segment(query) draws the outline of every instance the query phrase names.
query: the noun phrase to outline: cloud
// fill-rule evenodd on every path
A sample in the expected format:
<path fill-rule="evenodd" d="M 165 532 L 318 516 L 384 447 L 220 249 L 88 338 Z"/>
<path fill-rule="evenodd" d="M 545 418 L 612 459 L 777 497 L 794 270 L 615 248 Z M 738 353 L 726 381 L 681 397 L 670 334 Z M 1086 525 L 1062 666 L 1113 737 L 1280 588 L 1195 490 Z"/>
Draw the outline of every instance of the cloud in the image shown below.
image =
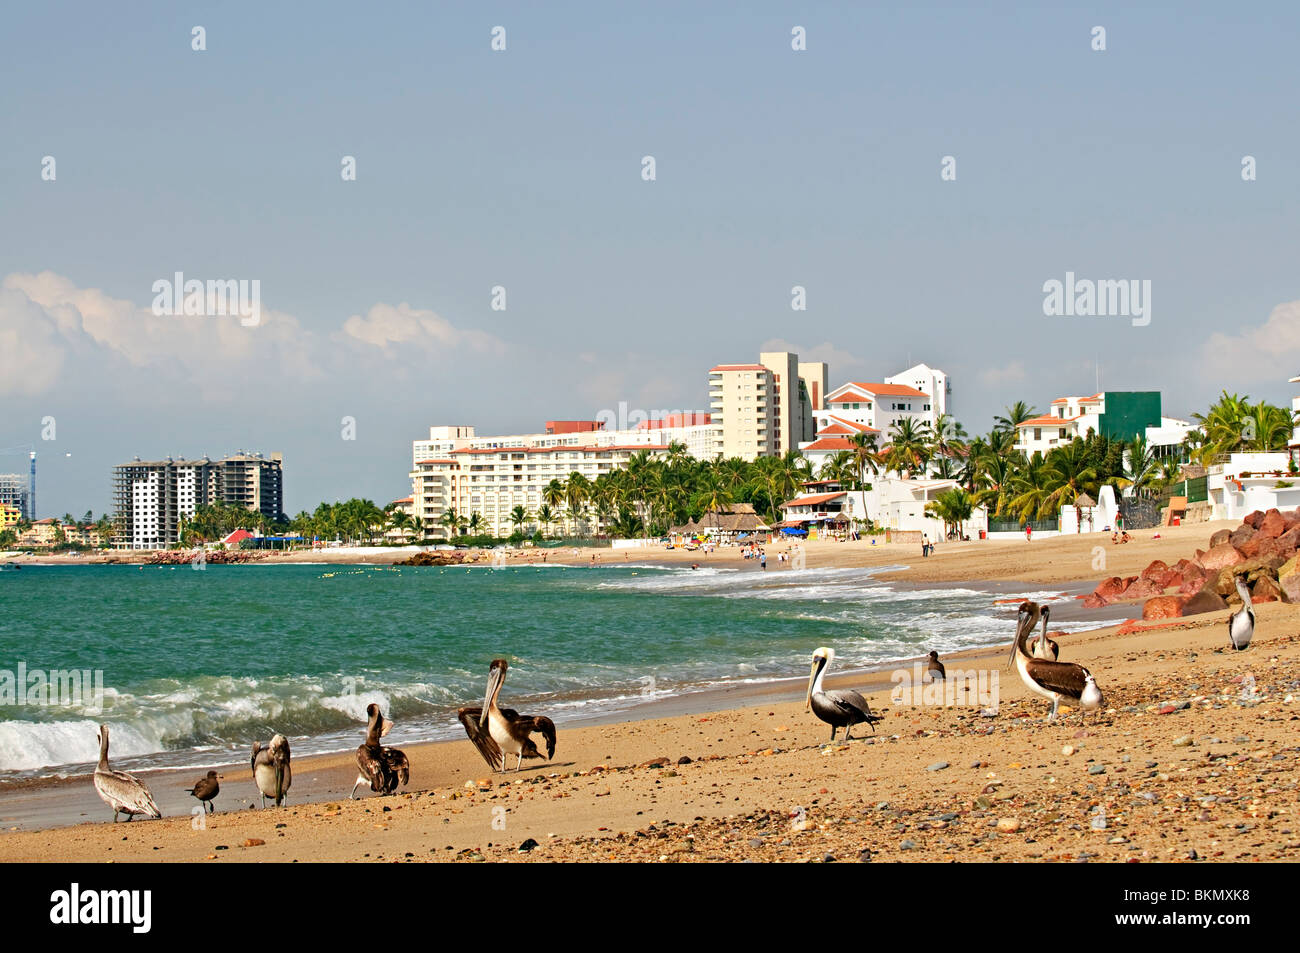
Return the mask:
<path fill-rule="evenodd" d="M 0 284 L 0 344 L 6 357 L 5 373 L 0 376 L 0 395 L 37 396 L 76 384 L 98 384 L 120 388 L 132 379 L 185 387 L 190 395 L 204 399 L 236 398 L 244 389 L 239 382 L 260 381 L 263 387 L 320 381 L 349 372 L 356 351 L 371 351 L 400 366 L 418 361 L 407 353 L 411 347 L 502 353 L 505 344 L 485 332 L 457 328 L 431 311 L 377 303 L 363 317 L 354 315 L 332 334 L 320 335 L 306 328 L 294 316 L 262 306 L 257 324 L 245 325 L 238 316 L 155 315 L 151 308 L 113 297 L 97 288 L 81 288 L 68 278 L 48 271 L 37 274 L 11 273 Z"/>
<path fill-rule="evenodd" d="M 784 351 L 797 354 L 800 361 L 805 363 L 822 362 L 829 364 L 832 378 L 839 379 L 846 376 L 841 373 L 841 369 L 847 369 L 845 373 L 850 372 L 852 368 L 865 366 L 865 361 L 858 357 L 827 342 L 811 347 L 802 347 L 790 343 L 783 339 L 772 339 L 762 343 L 758 349 L 763 352 L 776 351 Z"/>
<path fill-rule="evenodd" d="M 395 306 L 380 302 L 373 305 L 364 316 L 353 315 L 344 322 L 341 332 L 343 339 L 380 348 L 387 348 L 391 345 L 416 345 L 444 350 L 465 347 L 476 352 L 502 354 L 505 349 L 504 343 L 489 333 L 474 329 L 460 329 L 433 311 L 413 308 L 407 303 L 403 302 Z"/>
<path fill-rule="evenodd" d="M 981 384 L 988 389 L 1023 383 L 1027 377 L 1026 369 L 1023 363 L 1019 361 L 1012 361 L 1002 366 L 992 366 L 981 369 L 978 376 Z"/>
<path fill-rule="evenodd" d="M 1300 373 L 1300 300 L 1279 304 L 1273 308 L 1267 320 L 1261 325 L 1246 328 L 1236 334 L 1214 332 L 1202 346 L 1201 355 L 1204 372 L 1227 386 L 1258 384 L 1261 380 L 1284 381 Z"/>

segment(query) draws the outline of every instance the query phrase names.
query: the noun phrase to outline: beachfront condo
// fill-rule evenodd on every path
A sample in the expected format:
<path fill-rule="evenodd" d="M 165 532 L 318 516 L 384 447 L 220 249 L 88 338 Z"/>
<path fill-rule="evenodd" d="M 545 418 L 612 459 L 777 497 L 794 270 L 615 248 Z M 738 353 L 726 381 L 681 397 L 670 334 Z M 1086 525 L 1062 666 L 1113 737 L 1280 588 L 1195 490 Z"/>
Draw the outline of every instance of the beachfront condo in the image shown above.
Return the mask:
<path fill-rule="evenodd" d="M 719 364 L 709 370 L 709 398 L 714 423 L 719 425 L 713 454 L 750 460 L 763 456 L 779 456 L 815 436 L 814 413 L 821 409 L 827 385 L 828 365 L 821 362 L 800 362 L 797 354 L 789 352 L 761 352 L 757 364 Z"/>
<path fill-rule="evenodd" d="M 554 479 L 564 483 L 575 472 L 593 482 L 600 476 L 627 467 L 633 456 L 641 452 L 658 456 L 680 444 L 687 455 L 709 459 L 717 431 L 708 414 L 679 413 L 637 421 L 636 425 L 617 430 L 606 429 L 605 421 L 549 421 L 544 432 L 507 435 L 477 436 L 472 426 L 431 426 L 429 438 L 413 441 L 412 496 L 409 512 L 417 519 L 424 539 L 449 539 L 454 533 L 442 520 L 450 512 L 467 521 L 476 512 L 483 524 L 476 532 L 505 538 L 517 530 L 530 534 L 540 529 L 548 533 L 601 533 L 606 525 L 589 505 L 571 514 L 566 504 L 547 501 L 546 488 Z M 544 528 L 536 515 L 543 505 L 550 505 L 558 519 Z M 529 516 L 522 524 L 511 519 L 517 506 Z"/>
<path fill-rule="evenodd" d="M 134 461 L 113 467 L 114 548 L 145 549 L 167 548 L 180 541 L 181 521 L 193 516 L 198 506 L 220 503 L 241 506 L 272 521 L 283 521 L 283 457 L 279 452 L 268 455 L 241 451 L 220 460 L 172 458 L 156 461 Z"/>
<path fill-rule="evenodd" d="M 1029 457 L 1037 452 L 1044 456 L 1054 448 L 1094 433 L 1114 439 L 1128 441 L 1140 436 L 1145 438 L 1150 449 L 1158 455 L 1176 455 L 1180 453 L 1183 440 L 1193 424 L 1189 421 L 1161 416 L 1161 392 L 1112 392 L 1099 393 L 1086 397 L 1067 396 L 1053 400 L 1048 413 L 1025 420 L 1017 426 L 1016 448 Z"/>

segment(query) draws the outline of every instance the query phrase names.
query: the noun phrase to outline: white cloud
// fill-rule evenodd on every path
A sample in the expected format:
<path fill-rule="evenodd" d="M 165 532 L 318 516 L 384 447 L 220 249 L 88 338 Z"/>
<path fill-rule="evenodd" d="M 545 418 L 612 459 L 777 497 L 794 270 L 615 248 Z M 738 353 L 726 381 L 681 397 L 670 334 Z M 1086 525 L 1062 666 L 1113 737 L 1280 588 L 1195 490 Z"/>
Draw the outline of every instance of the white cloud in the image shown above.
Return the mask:
<path fill-rule="evenodd" d="M 830 366 L 830 373 L 833 379 L 840 379 L 851 373 L 852 368 L 865 366 L 865 362 L 858 357 L 828 342 L 811 347 L 802 347 L 790 343 L 783 339 L 772 339 L 761 343 L 759 351 L 785 351 L 797 354 L 801 362 L 824 362 Z"/>
<path fill-rule="evenodd" d="M 349 371 L 356 350 L 376 352 L 400 366 L 416 361 L 406 354 L 411 345 L 501 353 L 505 344 L 483 331 L 459 329 L 433 312 L 378 303 L 363 317 L 352 315 L 336 333 L 322 336 L 306 328 L 292 315 L 262 307 L 257 325 L 244 325 L 238 316 L 160 316 L 134 302 L 113 298 L 98 288 L 81 288 L 68 278 L 48 271 L 37 274 L 13 273 L 0 283 L 0 353 L 4 354 L 4 372 L 0 377 L 0 395 L 42 395 L 58 387 L 97 382 L 121 389 L 140 381 L 185 387 L 190 395 L 205 399 L 236 396 L 246 389 L 245 382 L 292 384 L 320 380 Z"/>
<path fill-rule="evenodd" d="M 459 329 L 433 311 L 413 308 L 405 301 L 396 306 L 383 303 L 374 304 L 363 317 L 354 314 L 343 323 L 342 334 L 345 338 L 380 348 L 386 348 L 390 345 L 418 345 L 450 349 L 465 347 L 481 353 L 502 353 L 506 347 L 501 341 L 489 333 L 473 329 Z"/>
<path fill-rule="evenodd" d="M 1206 374 L 1230 389 L 1234 386 L 1257 386 L 1260 381 L 1284 381 L 1300 373 L 1300 300 L 1282 303 L 1273 308 L 1267 320 L 1261 325 L 1246 328 L 1235 334 L 1215 332 L 1202 345 L 1202 364 Z"/>
<path fill-rule="evenodd" d="M 1027 375 L 1024 364 L 1019 361 L 1012 361 L 1002 366 L 991 366 L 981 369 L 978 376 L 981 384 L 988 389 L 1023 383 L 1026 379 Z"/>

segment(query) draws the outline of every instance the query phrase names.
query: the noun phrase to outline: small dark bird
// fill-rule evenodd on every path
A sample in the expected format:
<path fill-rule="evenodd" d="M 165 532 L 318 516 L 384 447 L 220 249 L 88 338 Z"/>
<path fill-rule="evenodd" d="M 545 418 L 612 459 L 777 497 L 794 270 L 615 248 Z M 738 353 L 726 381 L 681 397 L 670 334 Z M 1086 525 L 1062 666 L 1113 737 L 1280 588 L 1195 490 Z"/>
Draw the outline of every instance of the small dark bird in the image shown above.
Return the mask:
<path fill-rule="evenodd" d="M 205 777 L 201 779 L 187 792 L 204 804 L 205 812 L 215 812 L 215 806 L 212 802 L 219 793 L 219 785 L 218 781 L 221 776 L 214 770 L 210 770 Z"/>
<path fill-rule="evenodd" d="M 940 661 L 936 651 L 930 651 L 929 656 L 928 672 L 931 680 L 945 680 L 946 676 L 945 669 L 943 665 Z"/>

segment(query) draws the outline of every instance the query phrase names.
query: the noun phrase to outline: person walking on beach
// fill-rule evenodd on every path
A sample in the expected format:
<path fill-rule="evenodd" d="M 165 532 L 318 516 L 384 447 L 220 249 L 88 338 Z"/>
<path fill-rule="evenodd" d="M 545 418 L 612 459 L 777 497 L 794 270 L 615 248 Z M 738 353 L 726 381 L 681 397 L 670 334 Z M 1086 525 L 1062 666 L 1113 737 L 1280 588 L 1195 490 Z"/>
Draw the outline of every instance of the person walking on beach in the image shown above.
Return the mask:
<path fill-rule="evenodd" d="M 1027 542 L 1032 542 L 1032 528 L 1031 524 L 1027 522 L 1025 525 L 1025 533 Z"/>
<path fill-rule="evenodd" d="M 928 557 L 929 547 L 928 540 L 927 536 L 923 535 L 922 548 L 922 552 L 923 558 Z"/>
<path fill-rule="evenodd" d="M 766 569 L 766 565 L 767 559 L 765 551 L 760 551 L 759 560 L 761 569 L 764 570 Z"/>

